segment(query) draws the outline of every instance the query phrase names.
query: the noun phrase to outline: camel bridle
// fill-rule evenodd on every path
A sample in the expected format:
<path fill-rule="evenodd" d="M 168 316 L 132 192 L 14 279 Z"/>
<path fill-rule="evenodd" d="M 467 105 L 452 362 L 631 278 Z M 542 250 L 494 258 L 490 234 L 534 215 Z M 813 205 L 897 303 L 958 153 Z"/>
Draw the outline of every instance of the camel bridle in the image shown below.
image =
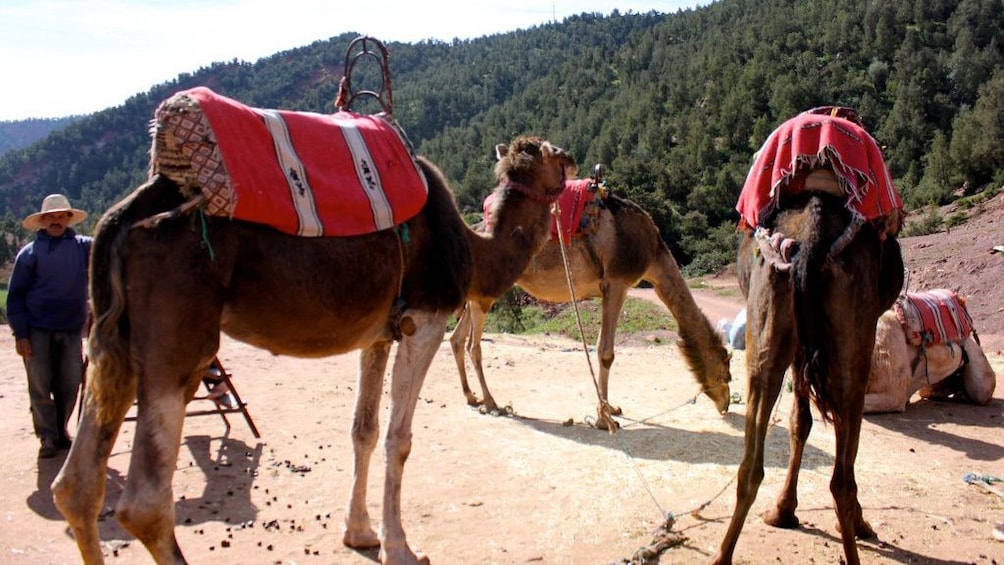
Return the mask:
<path fill-rule="evenodd" d="M 522 183 L 514 181 L 508 181 L 504 186 L 505 188 L 519 193 L 536 202 L 547 204 L 552 204 L 558 200 L 563 190 L 563 182 L 560 189 L 552 193 L 547 192 L 541 193 Z"/>

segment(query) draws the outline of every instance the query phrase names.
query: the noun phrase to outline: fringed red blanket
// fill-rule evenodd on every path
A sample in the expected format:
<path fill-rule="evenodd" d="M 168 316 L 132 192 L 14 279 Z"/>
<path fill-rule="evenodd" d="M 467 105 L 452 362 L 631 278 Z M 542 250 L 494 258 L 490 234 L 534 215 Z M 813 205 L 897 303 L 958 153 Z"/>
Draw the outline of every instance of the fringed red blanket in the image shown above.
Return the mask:
<path fill-rule="evenodd" d="M 429 190 L 405 136 L 391 117 L 382 114 L 361 115 L 350 112 L 322 114 L 253 108 L 217 94 L 205 87 L 179 92 L 162 103 L 155 116 L 151 172 L 170 177 L 191 193 L 201 192 L 206 198 L 206 213 L 269 225 L 283 232 L 301 236 L 351 236 L 391 228 L 416 215 L 424 205 Z"/>
<path fill-rule="evenodd" d="M 559 232 L 562 234 L 561 241 L 566 244 L 583 231 L 591 222 L 583 215 L 587 204 L 596 198 L 597 192 L 592 187 L 595 182 L 591 179 L 565 180 L 564 188 L 557 201 L 560 214 L 553 217 L 551 227 L 551 239 L 558 238 Z M 483 205 L 483 216 L 486 228 L 491 231 L 493 224 L 491 210 L 496 197 L 494 191 L 485 198 Z M 559 220 L 562 228 L 559 230 Z"/>
<path fill-rule="evenodd" d="M 740 227 L 755 229 L 766 211 L 777 206 L 781 193 L 793 194 L 803 190 L 805 173 L 822 165 L 830 165 L 847 197 L 847 207 L 868 221 L 887 215 L 894 210 L 902 209 L 902 203 L 888 172 L 880 148 L 868 132 L 850 120 L 830 115 L 806 112 L 786 121 L 769 136 L 757 154 L 745 182 L 736 207 L 741 217 Z"/>
<path fill-rule="evenodd" d="M 917 347 L 934 343 L 959 343 L 966 339 L 973 332 L 973 321 L 965 304 L 965 300 L 952 291 L 944 288 L 921 292 L 908 292 L 895 303 L 894 310 L 910 344 Z"/>

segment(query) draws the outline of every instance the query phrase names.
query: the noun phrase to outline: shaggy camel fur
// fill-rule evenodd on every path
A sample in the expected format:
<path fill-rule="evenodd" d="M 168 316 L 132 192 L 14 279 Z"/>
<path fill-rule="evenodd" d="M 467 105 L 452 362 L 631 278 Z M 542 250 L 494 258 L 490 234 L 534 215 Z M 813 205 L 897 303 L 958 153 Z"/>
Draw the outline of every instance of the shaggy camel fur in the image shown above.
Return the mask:
<path fill-rule="evenodd" d="M 602 298 L 602 321 L 596 348 L 599 362 L 597 424 L 601 429 L 607 426 L 603 413 L 608 397 L 609 376 L 614 360 L 614 337 L 618 319 L 629 290 L 643 280 L 653 284 L 657 294 L 678 322 L 681 350 L 702 390 L 714 403 L 719 413 L 727 412 L 730 400 L 730 352 L 724 347 L 721 337 L 697 305 L 679 270 L 677 264 L 648 213 L 632 201 L 612 194 L 600 201 L 595 229 L 572 239 L 564 251 L 569 263 L 570 275 L 566 275 L 560 240 L 553 236 L 519 276 L 515 283 L 537 299 L 558 303 L 571 301 L 567 276 L 571 277 L 575 299 Z M 465 308 L 450 339 L 463 391 L 469 405 L 480 404 L 468 385 L 465 360 L 465 349 L 469 354 L 483 392 L 483 404 L 487 411 L 497 410 L 497 405 L 487 386 L 482 363 L 481 339 L 485 318 L 495 300 L 507 291 L 509 287 L 474 284 Z M 479 261 L 477 270 L 497 268 L 493 258 L 486 266 Z M 611 415 L 621 414 L 620 407 L 610 407 Z M 483 223 L 474 229 L 485 229 Z"/>
<path fill-rule="evenodd" d="M 495 172 L 506 211 L 498 219 L 506 228 L 488 241 L 465 226 L 444 177 L 432 163 L 417 158 L 430 190 L 423 210 L 400 227 L 353 237 L 305 238 L 287 235 L 269 227 L 217 217 L 183 213 L 137 227 L 135 223 L 178 208 L 185 200 L 178 184 L 158 174 L 105 214 L 95 235 L 90 292 L 96 320 L 90 343 L 91 370 L 81 424 L 67 459 L 52 487 L 56 505 L 67 519 L 85 563 L 103 562 L 97 519 L 104 502 L 107 461 L 126 412 L 138 400 L 137 424 L 127 482 L 114 514 L 124 528 L 142 542 L 158 564 L 185 561 L 174 534 L 174 500 L 171 483 L 177 459 L 186 405 L 219 346 L 220 332 L 277 354 L 316 358 L 361 350 L 352 437 L 354 456 L 353 483 L 345 517 L 344 544 L 356 548 L 380 547 L 381 563 L 408 564 L 427 562 L 409 548 L 401 520 L 402 474 L 412 443 L 412 421 L 422 382 L 443 338 L 448 317 L 462 305 L 475 274 L 471 248 L 484 244 L 499 263 L 512 263 L 510 286 L 545 236 L 550 218 L 547 202 L 561 192 L 567 171 L 575 171 L 570 155 L 541 138 L 519 138 L 500 149 Z M 384 375 L 395 338 L 399 343 L 389 383 L 390 409 L 384 444 L 386 462 L 380 535 L 372 527 L 366 496 L 370 460 L 377 442 Z"/>
<path fill-rule="evenodd" d="M 957 395 L 982 406 L 991 400 L 996 386 L 996 375 L 974 334 L 970 334 L 962 342 L 935 343 L 927 345 L 922 353 L 919 347 L 910 344 L 894 310 L 889 310 L 880 317 L 877 324 L 875 345 L 871 361 L 871 367 L 864 407 L 864 413 L 903 412 L 914 394 L 919 393 L 922 398 L 939 399 Z"/>

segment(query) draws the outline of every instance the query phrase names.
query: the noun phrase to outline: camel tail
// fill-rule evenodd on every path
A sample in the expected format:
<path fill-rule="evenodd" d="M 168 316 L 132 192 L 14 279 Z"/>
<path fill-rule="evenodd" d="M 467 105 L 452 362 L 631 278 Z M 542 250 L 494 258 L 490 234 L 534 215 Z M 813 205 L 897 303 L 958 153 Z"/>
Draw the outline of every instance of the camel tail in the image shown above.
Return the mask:
<path fill-rule="evenodd" d="M 90 281 L 90 297 L 93 321 L 88 340 L 89 369 L 87 400 L 95 405 L 98 422 L 105 423 L 113 414 L 125 412 L 119 409 L 122 403 L 132 403 L 136 397 L 137 373 L 131 362 L 128 315 L 123 260 L 124 248 L 133 220 L 129 207 L 144 188 L 153 184 L 151 180 L 106 212 L 98 223 L 92 246 Z"/>
<path fill-rule="evenodd" d="M 824 307 L 828 275 L 825 269 L 830 248 L 843 229 L 834 229 L 834 217 L 846 218 L 847 214 L 842 202 L 828 195 L 813 195 L 806 205 L 806 235 L 793 259 L 793 305 L 801 354 L 796 354 L 795 384 L 811 396 L 825 421 L 832 421 L 834 403 L 828 387 L 827 330 L 827 313 Z"/>

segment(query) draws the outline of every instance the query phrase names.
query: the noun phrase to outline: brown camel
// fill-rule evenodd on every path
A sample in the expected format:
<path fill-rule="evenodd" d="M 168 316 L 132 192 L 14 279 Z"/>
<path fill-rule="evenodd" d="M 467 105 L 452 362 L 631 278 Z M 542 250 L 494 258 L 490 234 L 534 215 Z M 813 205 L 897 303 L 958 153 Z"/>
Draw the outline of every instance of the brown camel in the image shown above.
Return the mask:
<path fill-rule="evenodd" d="M 345 520 L 344 544 L 356 548 L 380 547 L 381 563 L 408 564 L 423 562 L 408 545 L 401 521 L 402 474 L 412 443 L 412 420 L 422 382 L 444 335 L 448 317 L 462 305 L 474 276 L 473 249 L 512 264 L 510 286 L 547 233 L 549 200 L 562 190 L 566 172 L 575 173 L 571 155 L 537 137 L 522 137 L 499 149 L 495 172 L 504 205 L 496 238 L 478 235 L 465 226 L 441 171 L 420 156 L 415 162 L 428 183 L 428 199 L 417 214 L 398 227 L 351 237 L 296 237 L 262 225 L 187 211 L 183 187 L 159 173 L 106 213 L 97 227 L 92 264 L 91 296 L 96 320 L 90 344 L 91 372 L 81 424 L 66 461 L 52 488 L 56 504 L 68 521 L 85 563 L 102 563 L 97 517 L 104 501 L 107 460 L 127 410 L 138 399 L 138 418 L 127 483 L 114 513 L 123 527 L 141 541 L 158 564 L 185 561 L 174 534 L 175 515 L 171 483 L 178 453 L 187 399 L 191 398 L 219 346 L 220 332 L 273 353 L 316 358 L 361 350 L 353 429 L 354 479 Z M 390 383 L 390 413 L 384 443 L 386 457 L 381 534 L 374 531 L 366 502 L 369 463 L 378 439 L 378 415 L 385 371 L 394 340 L 399 340 Z M 413 163 L 395 162 L 392 166 L 410 168 Z"/>
<path fill-rule="evenodd" d="M 678 321 L 681 350 L 702 390 L 714 403 L 719 412 L 726 413 L 730 400 L 730 354 L 710 322 L 696 304 L 671 253 L 661 237 L 649 214 L 632 201 L 608 193 L 605 198 L 597 198 L 585 205 L 594 207 L 596 230 L 586 230 L 567 244 L 564 251 L 569 263 L 570 275 L 566 275 L 560 240 L 553 236 L 519 276 L 516 284 L 538 299 L 558 303 L 571 301 L 567 276 L 571 276 L 575 299 L 602 298 L 602 321 L 597 348 L 599 367 L 598 387 L 599 400 L 597 424 L 604 429 L 607 425 L 603 413 L 608 396 L 609 375 L 614 359 L 614 337 L 618 319 L 629 290 L 643 280 L 652 284 L 658 296 Z M 497 410 L 497 405 L 487 386 L 482 364 L 481 339 L 486 315 L 492 305 L 509 288 L 500 284 L 490 286 L 475 284 L 450 339 L 463 391 L 469 405 L 475 406 L 480 403 L 468 385 L 465 360 L 465 349 L 469 354 L 483 393 L 483 405 L 487 411 Z M 477 261 L 476 280 L 503 281 L 509 273 L 494 272 L 509 266 L 491 261 Z M 621 414 L 620 407 L 610 407 L 611 415 Z M 483 222 L 474 229 L 486 229 Z"/>
<path fill-rule="evenodd" d="M 825 421 L 832 423 L 836 437 L 835 468 L 830 484 L 847 564 L 859 564 L 855 537 L 871 537 L 875 533 L 862 516 L 854 473 L 864 401 L 877 318 L 892 305 L 903 283 L 903 263 L 896 240 L 902 210 L 874 140 L 856 123 L 837 114 L 808 112 L 786 122 L 768 138 L 750 173 L 739 204 L 745 235 L 737 255 L 740 287 L 747 299 L 748 319 L 746 345 L 748 399 L 745 428 L 745 451 L 737 473 L 737 503 L 714 564 L 731 563 L 736 543 L 764 475 L 764 443 L 771 416 L 789 366 L 794 377 L 794 398 L 790 421 L 790 456 L 786 480 L 773 510 L 764 515 L 765 522 L 776 527 L 796 528 L 797 482 L 804 445 L 811 428 L 810 400 L 814 401 Z M 762 198 L 746 193 L 763 189 Z"/>

